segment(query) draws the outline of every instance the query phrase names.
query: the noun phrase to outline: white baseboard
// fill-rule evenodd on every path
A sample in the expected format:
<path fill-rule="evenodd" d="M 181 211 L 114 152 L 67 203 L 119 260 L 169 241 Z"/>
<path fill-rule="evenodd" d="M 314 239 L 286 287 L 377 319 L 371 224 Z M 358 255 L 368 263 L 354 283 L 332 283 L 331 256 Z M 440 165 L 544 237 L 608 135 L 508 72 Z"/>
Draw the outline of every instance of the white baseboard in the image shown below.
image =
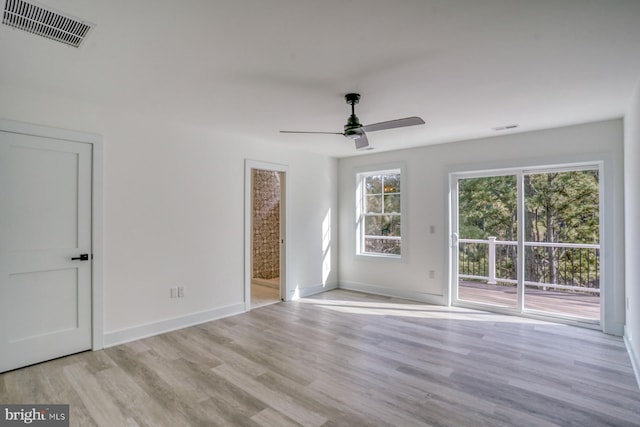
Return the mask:
<path fill-rule="evenodd" d="M 445 299 L 445 295 L 437 295 L 414 291 L 402 290 L 352 282 L 341 282 L 338 287 L 342 289 L 355 291 L 377 295 L 385 296 L 403 299 L 436 305 L 446 305 Z"/>
<path fill-rule="evenodd" d="M 624 340 L 630 359 L 635 376 L 639 388 L 640 386 L 640 362 L 639 355 L 634 352 L 634 348 L 632 346 L 625 327 Z"/>
<path fill-rule="evenodd" d="M 176 330 L 218 319 L 231 316 L 245 312 L 245 303 L 239 303 L 231 305 L 201 312 L 190 314 L 176 318 L 163 320 L 161 321 L 105 333 L 104 338 L 104 348 L 110 347 Z"/>
<path fill-rule="evenodd" d="M 291 300 L 296 300 L 300 298 L 303 298 L 338 288 L 337 283 L 329 283 L 324 285 L 320 284 L 316 285 L 308 286 L 301 288 L 297 288 L 293 291 L 291 296 Z"/>

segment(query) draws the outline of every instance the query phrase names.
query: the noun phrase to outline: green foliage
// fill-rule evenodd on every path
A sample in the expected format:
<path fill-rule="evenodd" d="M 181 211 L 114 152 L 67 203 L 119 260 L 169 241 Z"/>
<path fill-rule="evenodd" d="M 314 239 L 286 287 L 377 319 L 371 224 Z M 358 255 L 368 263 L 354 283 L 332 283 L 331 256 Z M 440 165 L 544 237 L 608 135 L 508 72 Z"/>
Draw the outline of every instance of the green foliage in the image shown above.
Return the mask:
<path fill-rule="evenodd" d="M 459 181 L 459 234 L 461 238 L 474 239 L 486 239 L 490 236 L 495 236 L 499 240 L 514 240 L 517 232 L 517 219 L 516 176 L 497 176 L 493 177 L 464 179 Z"/>
<path fill-rule="evenodd" d="M 524 219 L 525 242 L 599 244 L 599 179 L 597 170 L 575 171 L 529 174 L 524 175 L 525 214 Z M 515 175 L 478 178 L 463 179 L 458 182 L 459 228 L 460 239 L 485 239 L 494 235 L 498 240 L 517 241 L 517 180 Z M 557 283 L 575 286 L 597 287 L 599 279 L 599 252 L 593 249 L 568 250 L 564 248 L 532 247 L 525 253 L 525 279 L 543 283 Z M 514 278 L 516 266 L 516 253 L 499 244 L 496 249 L 496 256 L 499 263 L 500 277 Z M 485 251 L 470 247 L 460 251 L 460 266 L 464 265 L 473 270 L 482 271 L 486 263 Z"/>
<path fill-rule="evenodd" d="M 589 170 L 557 173 L 534 174 L 525 176 L 525 199 L 528 228 L 527 233 L 527 241 L 542 242 L 553 242 L 595 244 L 599 243 L 599 218 L 598 171 Z"/>
<path fill-rule="evenodd" d="M 526 216 L 525 229 L 527 241 L 542 242 L 599 243 L 599 217 L 598 172 L 593 170 L 583 171 L 531 174 L 525 175 L 525 198 Z M 493 235 L 499 240 L 515 240 L 517 235 L 517 192 L 516 177 L 514 175 L 464 179 L 459 181 L 459 210 L 460 238 L 485 239 Z"/>

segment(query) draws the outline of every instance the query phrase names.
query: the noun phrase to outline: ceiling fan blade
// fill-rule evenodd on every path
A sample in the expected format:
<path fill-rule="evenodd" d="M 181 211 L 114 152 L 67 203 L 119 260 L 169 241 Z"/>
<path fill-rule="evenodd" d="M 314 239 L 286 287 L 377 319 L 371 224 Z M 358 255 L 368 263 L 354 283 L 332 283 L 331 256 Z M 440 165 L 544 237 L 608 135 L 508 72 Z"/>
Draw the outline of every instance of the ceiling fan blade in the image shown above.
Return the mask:
<path fill-rule="evenodd" d="M 299 134 L 324 134 L 341 135 L 345 135 L 342 133 L 336 132 L 332 132 L 312 131 L 295 131 L 281 130 L 280 133 Z"/>
<path fill-rule="evenodd" d="M 368 139 L 365 133 L 364 132 L 360 134 L 358 138 L 354 139 L 356 149 L 359 150 L 365 149 L 369 146 Z"/>
<path fill-rule="evenodd" d="M 426 124 L 422 118 L 414 116 L 395 120 L 387 121 L 363 126 L 362 130 L 367 132 L 376 131 L 409 126 Z"/>

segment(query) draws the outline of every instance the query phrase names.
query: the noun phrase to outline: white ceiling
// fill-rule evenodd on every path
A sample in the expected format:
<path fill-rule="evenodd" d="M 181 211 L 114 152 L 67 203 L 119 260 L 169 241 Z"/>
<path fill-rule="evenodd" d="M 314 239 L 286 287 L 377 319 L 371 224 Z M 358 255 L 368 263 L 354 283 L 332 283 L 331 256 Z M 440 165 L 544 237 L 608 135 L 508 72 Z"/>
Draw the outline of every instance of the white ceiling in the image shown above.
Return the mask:
<path fill-rule="evenodd" d="M 279 130 L 341 131 L 350 111 L 342 96 L 349 91 L 363 94 L 356 111 L 364 124 L 417 115 L 425 119 L 427 125 L 369 133 L 369 142 L 379 151 L 439 143 L 622 117 L 640 75 L 640 0 L 322 0 L 42 0 L 38 3 L 97 24 L 83 46 L 77 50 L 0 24 L 0 82 L 175 121 L 188 126 L 206 127 L 224 134 L 340 157 L 357 154 L 351 142 L 338 135 L 282 135 Z M 490 128 L 518 123 L 519 129 L 497 133 Z"/>

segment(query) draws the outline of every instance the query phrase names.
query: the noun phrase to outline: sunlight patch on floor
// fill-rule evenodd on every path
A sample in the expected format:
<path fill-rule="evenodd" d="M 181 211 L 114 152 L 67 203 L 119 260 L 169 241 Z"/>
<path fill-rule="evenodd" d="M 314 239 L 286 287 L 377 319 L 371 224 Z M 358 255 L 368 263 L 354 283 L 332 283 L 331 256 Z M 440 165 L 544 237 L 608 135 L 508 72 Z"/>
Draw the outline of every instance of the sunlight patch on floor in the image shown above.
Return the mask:
<path fill-rule="evenodd" d="M 438 306 L 425 304 L 372 302 L 303 298 L 297 302 L 307 304 L 312 304 L 319 307 L 338 312 L 354 314 L 378 316 L 392 316 L 414 318 L 424 318 L 450 320 L 460 320 L 509 323 L 534 324 L 548 324 L 549 322 L 533 319 L 492 313 L 465 308 Z"/>

